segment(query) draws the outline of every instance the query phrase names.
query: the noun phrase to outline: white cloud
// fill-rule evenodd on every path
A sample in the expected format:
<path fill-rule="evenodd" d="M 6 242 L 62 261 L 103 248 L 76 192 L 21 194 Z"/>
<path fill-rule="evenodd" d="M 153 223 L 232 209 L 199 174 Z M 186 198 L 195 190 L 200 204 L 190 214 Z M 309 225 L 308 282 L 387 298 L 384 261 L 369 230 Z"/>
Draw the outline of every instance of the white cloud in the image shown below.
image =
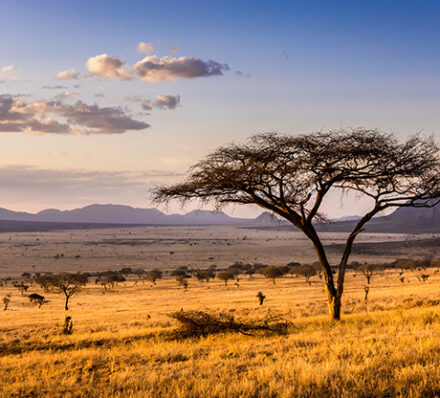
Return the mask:
<path fill-rule="evenodd" d="M 103 78 L 107 78 L 125 80 L 131 80 L 131 72 L 123 69 L 125 62 L 121 60 L 116 57 L 105 54 L 101 54 L 91 58 L 87 61 L 86 65 L 90 74 Z"/>
<path fill-rule="evenodd" d="M 223 72 L 230 70 L 228 64 L 221 64 L 213 60 L 205 61 L 192 57 L 185 57 L 175 58 L 166 56 L 161 58 L 154 55 L 152 56 L 148 56 L 134 65 L 134 70 L 140 79 L 153 82 L 166 81 L 173 81 L 177 78 L 186 78 L 190 79 L 198 77 L 205 77 L 223 75 Z"/>
<path fill-rule="evenodd" d="M 152 52 L 154 48 L 152 44 L 148 42 L 139 42 L 137 46 L 137 51 L 140 52 L 146 53 L 150 53 Z"/>
<path fill-rule="evenodd" d="M 79 72 L 76 72 L 75 69 L 69 69 L 71 70 L 67 70 L 60 72 L 56 75 L 57 79 L 62 80 L 74 79 L 78 79 L 79 77 Z"/>

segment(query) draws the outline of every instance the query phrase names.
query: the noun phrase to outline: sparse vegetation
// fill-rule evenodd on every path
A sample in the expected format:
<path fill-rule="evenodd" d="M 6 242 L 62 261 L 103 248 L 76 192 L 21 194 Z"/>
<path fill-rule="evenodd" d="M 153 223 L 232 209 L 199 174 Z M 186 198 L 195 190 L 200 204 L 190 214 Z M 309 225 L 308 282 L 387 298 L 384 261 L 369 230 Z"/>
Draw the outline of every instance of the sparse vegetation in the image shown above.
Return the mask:
<path fill-rule="evenodd" d="M 40 284 L 45 287 L 46 290 L 52 290 L 57 293 L 61 293 L 65 295 L 65 310 L 69 309 L 68 307 L 69 299 L 74 295 L 80 292 L 82 287 L 86 285 L 88 281 L 87 275 L 80 274 L 64 273 L 60 273 L 55 275 L 47 275 L 39 277 Z"/>
<path fill-rule="evenodd" d="M 162 278 L 162 271 L 161 271 L 158 269 L 154 269 L 152 270 L 147 272 L 146 275 L 146 279 L 150 281 L 155 285 L 156 285 L 157 280 L 158 280 Z"/>

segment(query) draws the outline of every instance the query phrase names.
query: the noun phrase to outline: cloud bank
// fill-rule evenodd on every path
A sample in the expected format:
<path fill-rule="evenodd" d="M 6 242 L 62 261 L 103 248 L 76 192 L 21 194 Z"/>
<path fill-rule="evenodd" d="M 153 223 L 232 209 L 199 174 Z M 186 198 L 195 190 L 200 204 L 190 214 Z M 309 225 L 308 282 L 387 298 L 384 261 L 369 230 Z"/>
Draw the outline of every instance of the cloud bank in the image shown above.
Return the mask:
<path fill-rule="evenodd" d="M 40 101 L 26 102 L 7 94 L 0 96 L 0 132 L 24 132 L 32 134 L 58 134 L 69 135 L 110 134 L 120 134 L 132 130 L 145 130 L 149 125 L 145 122 L 134 120 L 119 107 L 100 107 L 96 105 L 88 105 L 79 100 L 74 105 L 66 104 L 61 101 Z"/>
<path fill-rule="evenodd" d="M 53 205 L 59 206 L 61 202 L 65 206 L 85 205 L 98 202 L 103 203 L 126 203 L 131 200 L 135 200 L 141 204 L 147 204 L 148 190 L 158 184 L 174 182 L 182 177 L 182 174 L 160 170 L 153 170 L 142 172 L 120 171 L 103 171 L 67 169 L 62 170 L 54 169 L 44 169 L 26 165 L 10 165 L 0 167 L 0 195 L 2 199 L 2 208 L 7 202 L 16 205 L 40 198 L 43 206 Z"/>

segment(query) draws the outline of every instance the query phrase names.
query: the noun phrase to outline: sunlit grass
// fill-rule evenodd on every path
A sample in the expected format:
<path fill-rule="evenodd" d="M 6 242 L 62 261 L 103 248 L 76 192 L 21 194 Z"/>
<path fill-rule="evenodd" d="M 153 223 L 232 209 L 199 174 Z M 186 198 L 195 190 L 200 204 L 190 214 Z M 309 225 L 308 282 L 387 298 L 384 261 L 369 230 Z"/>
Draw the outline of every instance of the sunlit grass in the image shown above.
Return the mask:
<path fill-rule="evenodd" d="M 218 282 L 200 283 L 192 279 L 187 293 L 173 280 L 162 280 L 153 288 L 149 283 L 134 285 L 131 281 L 104 294 L 101 287 L 91 285 L 72 300 L 70 313 L 74 323 L 74 334 L 66 336 L 60 334 L 65 314 L 62 296 L 46 294 L 50 302 L 40 309 L 30 303 L 13 287 L 2 288 L 1 294 L 12 293 L 10 308 L 0 313 L 0 390 L 3 397 L 45 396 L 142 397 L 168 396 L 177 397 L 273 397 L 305 396 L 310 397 L 400 396 L 405 397 L 440 395 L 440 310 L 438 304 L 440 281 L 430 270 L 432 277 L 425 283 L 418 282 L 415 274 L 408 273 L 410 283 L 399 283 L 397 271 L 374 277 L 367 306 L 363 300 L 364 278 L 349 274 L 345 295 L 343 320 L 338 323 L 331 322 L 327 316 L 321 280 L 315 277 L 310 287 L 303 279 L 287 277 L 277 280 L 277 284 L 262 278 L 242 279 L 239 287 Z M 229 333 L 197 339 L 175 340 L 167 333 L 177 326 L 166 314 L 182 309 L 222 310 L 242 319 L 258 319 L 273 313 L 293 322 L 287 336 L 267 335 L 251 336 Z M 268 297 L 263 306 L 259 306 L 256 293 L 261 290 Z M 31 291 L 42 292 L 36 286 Z"/>

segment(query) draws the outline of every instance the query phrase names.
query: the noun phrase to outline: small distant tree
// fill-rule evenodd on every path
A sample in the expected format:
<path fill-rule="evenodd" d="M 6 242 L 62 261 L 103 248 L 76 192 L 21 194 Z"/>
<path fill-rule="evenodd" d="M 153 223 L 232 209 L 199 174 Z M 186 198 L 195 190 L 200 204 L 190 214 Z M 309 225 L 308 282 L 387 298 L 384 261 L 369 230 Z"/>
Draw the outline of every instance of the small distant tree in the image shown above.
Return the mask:
<path fill-rule="evenodd" d="M 36 293 L 35 293 L 28 295 L 28 297 L 31 303 L 37 303 L 39 306 L 40 309 L 43 304 L 47 303 L 47 300 L 45 300 L 45 297 L 40 295 Z"/>
<path fill-rule="evenodd" d="M 216 276 L 212 270 L 202 270 L 204 271 L 200 271 L 196 272 L 196 277 L 199 281 L 200 282 L 204 282 L 202 281 L 208 282 Z"/>
<path fill-rule="evenodd" d="M 303 265 L 292 268 L 290 272 L 293 273 L 298 276 L 303 276 L 308 284 L 311 285 L 311 281 L 310 280 L 311 278 L 319 273 L 319 270 L 316 265 L 304 264 Z"/>
<path fill-rule="evenodd" d="M 370 286 L 364 286 L 364 293 L 365 293 L 364 297 L 364 301 L 367 306 L 368 303 L 368 297 L 370 289 Z"/>
<path fill-rule="evenodd" d="M 244 274 L 249 276 L 249 279 L 252 279 L 253 275 L 255 275 L 256 271 L 254 268 L 249 268 L 245 270 Z"/>
<path fill-rule="evenodd" d="M 68 306 L 69 300 L 73 295 L 77 294 L 81 291 L 82 287 L 86 285 L 88 281 L 87 277 L 81 274 L 67 273 L 61 273 L 57 274 L 40 277 L 46 279 L 45 283 L 48 287 L 48 289 L 56 293 L 65 295 L 65 310 L 69 310 Z"/>
<path fill-rule="evenodd" d="M 3 301 L 4 309 L 2 310 L 6 311 L 9 305 L 10 301 L 10 294 L 7 294 L 7 295 L 3 297 Z"/>
<path fill-rule="evenodd" d="M 171 272 L 171 276 L 177 277 L 181 276 L 185 278 L 191 278 L 191 275 L 189 274 L 188 267 L 184 266 L 182 266 L 176 269 Z"/>
<path fill-rule="evenodd" d="M 29 280 L 31 277 L 31 273 L 27 272 L 23 272 L 21 275 L 21 277 L 22 277 L 27 280 Z"/>
<path fill-rule="evenodd" d="M 228 281 L 231 280 L 235 279 L 235 274 L 230 271 L 224 271 L 217 273 L 216 277 L 221 280 L 225 283 L 225 286 L 227 286 Z"/>
<path fill-rule="evenodd" d="M 175 199 L 185 202 L 194 199 L 213 203 L 217 209 L 229 204 L 258 205 L 289 221 L 310 240 L 314 247 L 322 271 L 329 312 L 332 319 L 339 320 L 341 313 L 341 303 L 348 261 L 356 238 L 364 230 L 364 226 L 376 215 L 385 210 L 402 207 L 431 207 L 440 203 L 440 148 L 432 138 L 425 139 L 418 135 L 411 137 L 402 144 L 395 135 L 369 129 L 355 129 L 312 133 L 292 136 L 273 133 L 254 135 L 243 145 L 231 144 L 219 148 L 191 168 L 185 181 L 169 186 L 156 187 L 152 195 L 157 204 Z M 332 192 L 349 191 L 370 199 L 371 208 L 357 221 L 346 239 L 340 259 L 336 265 L 338 275 L 335 280 L 326 250 L 316 230 L 316 222 L 324 219 L 321 210 L 326 197 Z"/>
<path fill-rule="evenodd" d="M 146 273 L 147 272 L 143 269 L 141 268 L 137 268 L 133 270 L 132 273 L 138 277 L 138 280 L 141 280 L 142 278 Z"/>
<path fill-rule="evenodd" d="M 262 305 L 263 305 L 264 301 L 266 297 L 260 290 L 257 294 L 257 296 L 256 296 L 259 300 L 259 304 Z"/>
<path fill-rule="evenodd" d="M 285 273 L 284 267 L 273 266 L 269 266 L 269 267 L 263 269 L 261 272 L 266 278 L 271 279 L 274 285 L 276 284 L 276 278 L 278 278 L 282 277 Z"/>
<path fill-rule="evenodd" d="M 236 265 L 232 265 L 228 267 L 226 271 L 234 275 L 234 277 L 236 277 L 242 273 L 243 271 L 241 267 L 239 268 L 238 269 Z"/>
<path fill-rule="evenodd" d="M 176 279 L 176 280 L 181 287 L 186 291 L 187 290 L 189 285 L 188 280 L 188 279 L 182 276 L 178 276 Z"/>
<path fill-rule="evenodd" d="M 29 289 L 29 285 L 27 285 L 23 283 L 14 283 L 14 287 L 18 289 L 21 293 L 22 297 L 23 296 L 25 292 Z"/>
<path fill-rule="evenodd" d="M 113 288 L 116 285 L 121 282 L 125 282 L 126 278 L 119 272 L 115 271 L 107 271 L 100 274 L 99 280 L 98 280 L 104 288 L 104 290 L 107 290 L 108 285 L 109 286 Z"/>
<path fill-rule="evenodd" d="M 157 280 L 162 278 L 162 271 L 161 271 L 157 269 L 153 269 L 153 270 L 147 272 L 146 275 L 146 279 L 150 281 L 155 285 Z"/>
<path fill-rule="evenodd" d="M 126 277 L 133 272 L 132 268 L 128 267 L 125 267 L 118 271 Z"/>
<path fill-rule="evenodd" d="M 377 267 L 373 266 L 375 265 L 366 264 L 359 267 L 357 268 L 366 279 L 367 285 L 370 285 L 371 281 L 373 277 L 377 272 Z"/>

